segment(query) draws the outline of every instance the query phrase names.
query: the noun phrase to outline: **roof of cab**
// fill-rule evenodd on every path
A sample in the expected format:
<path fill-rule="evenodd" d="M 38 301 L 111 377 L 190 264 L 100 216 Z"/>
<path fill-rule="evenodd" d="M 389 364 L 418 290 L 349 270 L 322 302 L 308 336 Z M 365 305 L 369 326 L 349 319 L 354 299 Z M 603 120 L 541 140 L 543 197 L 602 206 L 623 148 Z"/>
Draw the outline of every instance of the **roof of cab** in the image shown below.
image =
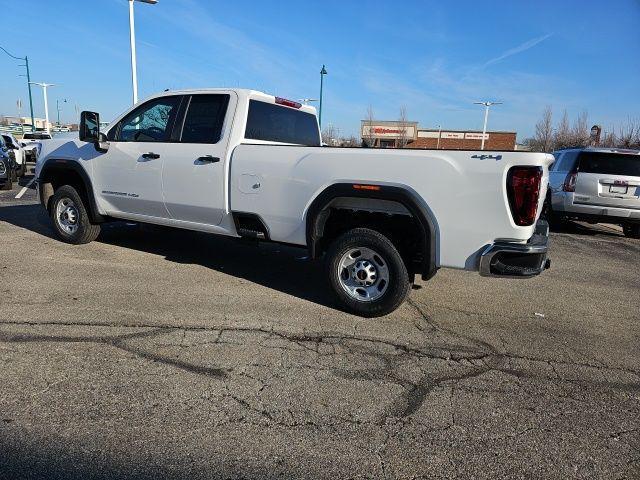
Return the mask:
<path fill-rule="evenodd" d="M 241 88 L 222 88 L 206 88 L 188 89 L 166 90 L 150 96 L 145 101 L 149 99 L 167 95 L 177 95 L 200 94 L 225 92 L 234 91 L 240 98 L 258 99 L 272 103 L 275 103 L 275 100 L 278 96 L 251 89 Z M 313 106 L 304 104 L 300 104 L 299 110 L 314 114 L 316 114 L 316 108 Z"/>

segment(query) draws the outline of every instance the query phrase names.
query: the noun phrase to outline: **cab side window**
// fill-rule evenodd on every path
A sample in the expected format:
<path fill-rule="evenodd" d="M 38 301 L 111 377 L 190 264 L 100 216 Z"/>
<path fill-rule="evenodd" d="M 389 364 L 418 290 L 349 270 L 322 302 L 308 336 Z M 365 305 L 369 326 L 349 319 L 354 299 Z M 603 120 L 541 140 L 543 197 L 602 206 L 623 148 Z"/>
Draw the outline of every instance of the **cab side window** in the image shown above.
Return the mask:
<path fill-rule="evenodd" d="M 170 96 L 168 97 L 161 97 L 150 101 L 137 108 L 125 117 L 119 124 L 116 141 L 127 142 L 168 142 L 172 127 L 178 108 L 180 101 L 180 97 L 176 96 Z"/>
<path fill-rule="evenodd" d="M 180 141 L 183 143 L 202 143 L 215 144 L 220 140 L 226 112 L 229 101 L 229 95 L 225 94 L 201 94 L 192 96 L 188 105 L 185 117 Z"/>

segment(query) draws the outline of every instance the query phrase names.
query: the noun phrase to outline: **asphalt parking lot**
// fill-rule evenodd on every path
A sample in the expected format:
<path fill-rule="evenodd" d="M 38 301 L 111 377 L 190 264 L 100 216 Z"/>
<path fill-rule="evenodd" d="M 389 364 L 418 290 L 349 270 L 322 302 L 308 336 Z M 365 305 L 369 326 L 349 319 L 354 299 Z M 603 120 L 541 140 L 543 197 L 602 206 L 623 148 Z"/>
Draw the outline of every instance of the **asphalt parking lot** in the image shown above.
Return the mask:
<path fill-rule="evenodd" d="M 202 234 L 122 223 L 107 226 L 98 241 L 81 247 L 58 242 L 32 188 L 16 199 L 28 177 L 11 191 L 0 194 L 0 478 L 516 478 L 640 478 L 640 241 L 625 238 L 616 227 L 572 224 L 551 236 L 552 269 L 528 281 L 485 279 L 471 273 L 443 270 L 411 293 L 410 301 L 393 314 L 379 319 L 361 319 L 336 310 L 316 264 L 306 261 L 303 251 L 267 244 L 255 246 Z"/>

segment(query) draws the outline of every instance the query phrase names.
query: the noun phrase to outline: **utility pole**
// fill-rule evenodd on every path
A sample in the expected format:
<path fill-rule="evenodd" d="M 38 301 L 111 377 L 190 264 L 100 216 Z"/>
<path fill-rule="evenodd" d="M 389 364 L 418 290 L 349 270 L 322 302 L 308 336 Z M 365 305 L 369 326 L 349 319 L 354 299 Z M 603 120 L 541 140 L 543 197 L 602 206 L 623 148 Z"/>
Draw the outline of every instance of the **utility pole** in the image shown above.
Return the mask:
<path fill-rule="evenodd" d="M 484 150 L 486 132 L 488 119 L 489 109 L 492 105 L 498 105 L 503 103 L 501 102 L 494 102 L 487 101 L 483 102 L 474 102 L 474 104 L 483 105 L 485 108 L 483 128 L 483 131 L 481 143 L 481 150 Z"/>
<path fill-rule="evenodd" d="M 437 149 L 440 149 L 441 131 L 442 131 L 441 126 L 442 125 L 438 125 L 438 134 L 437 145 Z"/>
<path fill-rule="evenodd" d="M 1 46 L 0 49 L 4 51 L 7 55 L 15 59 L 20 60 L 24 60 L 25 64 L 20 66 L 26 67 L 26 73 L 29 96 L 30 111 L 31 119 L 32 131 L 35 131 L 35 125 L 33 109 L 33 105 L 31 87 L 30 74 L 28 56 L 22 57 L 18 57 L 13 55 Z"/>

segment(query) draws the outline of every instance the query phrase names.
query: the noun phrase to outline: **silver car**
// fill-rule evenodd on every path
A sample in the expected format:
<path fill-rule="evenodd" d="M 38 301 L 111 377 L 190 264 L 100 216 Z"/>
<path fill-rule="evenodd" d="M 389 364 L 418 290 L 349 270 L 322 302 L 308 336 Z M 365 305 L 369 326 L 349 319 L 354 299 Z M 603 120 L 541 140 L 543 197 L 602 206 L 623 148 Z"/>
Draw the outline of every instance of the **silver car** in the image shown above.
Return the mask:
<path fill-rule="evenodd" d="M 550 220 L 569 219 L 585 220 L 591 223 L 608 223 L 622 225 L 625 235 L 634 238 L 640 238 L 640 151 L 623 149 L 582 148 L 562 150 L 554 152 L 555 161 L 549 172 L 549 187 L 547 200 L 548 216 Z"/>

